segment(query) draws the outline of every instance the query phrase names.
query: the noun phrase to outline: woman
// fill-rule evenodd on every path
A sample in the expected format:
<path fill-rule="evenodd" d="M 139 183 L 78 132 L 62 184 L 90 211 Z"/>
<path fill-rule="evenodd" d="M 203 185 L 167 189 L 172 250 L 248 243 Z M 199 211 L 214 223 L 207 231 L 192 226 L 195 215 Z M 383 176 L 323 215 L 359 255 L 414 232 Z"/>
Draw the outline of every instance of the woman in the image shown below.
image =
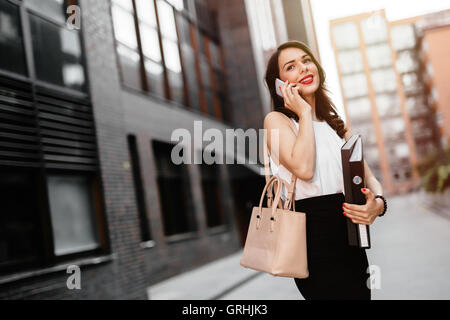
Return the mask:
<path fill-rule="evenodd" d="M 267 131 L 268 149 L 270 153 L 270 164 L 272 173 L 290 182 L 292 172 L 297 178 L 295 192 L 295 210 L 307 214 L 307 241 L 309 277 L 305 279 L 295 279 L 296 285 L 305 299 L 361 299 L 370 300 L 371 293 L 367 283 L 368 275 L 368 262 L 365 250 L 348 245 L 346 223 L 346 219 L 350 219 L 355 223 L 369 225 L 384 211 L 385 206 L 382 199 L 374 196 L 383 194 L 382 187 L 364 161 L 366 188 L 360 191 L 366 195 L 366 205 L 345 204 L 340 150 L 342 146 L 352 135 L 338 115 L 326 93 L 324 71 L 307 46 L 299 41 L 291 41 L 281 45 L 271 57 L 268 63 L 265 80 L 270 92 L 274 108 L 264 119 L 264 126 Z M 275 84 L 276 77 L 285 83 L 280 87 L 283 99 L 276 94 Z M 271 141 L 271 130 L 278 130 L 279 141 L 275 143 Z M 286 198 L 286 192 L 283 188 L 283 197 Z"/>

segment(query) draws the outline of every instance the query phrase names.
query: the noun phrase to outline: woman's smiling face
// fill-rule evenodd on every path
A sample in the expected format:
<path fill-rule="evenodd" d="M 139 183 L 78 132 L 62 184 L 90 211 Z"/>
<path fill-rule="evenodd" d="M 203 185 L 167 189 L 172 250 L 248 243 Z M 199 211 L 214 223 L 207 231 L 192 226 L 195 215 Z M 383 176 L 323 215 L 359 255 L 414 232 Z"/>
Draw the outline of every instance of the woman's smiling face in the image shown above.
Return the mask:
<path fill-rule="evenodd" d="M 280 79 L 285 82 L 287 80 L 291 83 L 299 83 L 299 91 L 303 97 L 313 95 L 319 87 L 320 83 L 320 79 L 317 66 L 314 63 L 312 59 L 306 52 L 299 48 L 289 47 L 281 51 L 279 55 L 278 62 Z"/>

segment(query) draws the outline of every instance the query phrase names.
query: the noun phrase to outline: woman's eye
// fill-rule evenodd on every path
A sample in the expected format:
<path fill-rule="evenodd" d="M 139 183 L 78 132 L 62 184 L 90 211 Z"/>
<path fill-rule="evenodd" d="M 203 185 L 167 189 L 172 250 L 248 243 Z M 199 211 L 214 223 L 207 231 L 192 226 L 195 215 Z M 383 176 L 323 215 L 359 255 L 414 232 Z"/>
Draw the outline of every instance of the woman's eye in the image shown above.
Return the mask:
<path fill-rule="evenodd" d="M 288 71 L 292 69 L 291 68 L 295 67 L 292 65 L 287 68 Z"/>
<path fill-rule="evenodd" d="M 307 62 L 311 62 L 312 61 L 308 58 L 303 61 Z"/>

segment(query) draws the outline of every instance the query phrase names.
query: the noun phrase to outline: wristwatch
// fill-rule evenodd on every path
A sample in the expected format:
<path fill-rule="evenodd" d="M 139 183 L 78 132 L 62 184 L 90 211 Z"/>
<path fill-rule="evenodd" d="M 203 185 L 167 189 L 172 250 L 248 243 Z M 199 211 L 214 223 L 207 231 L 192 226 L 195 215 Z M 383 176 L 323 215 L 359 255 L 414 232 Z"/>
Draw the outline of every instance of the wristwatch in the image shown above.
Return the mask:
<path fill-rule="evenodd" d="M 387 202 L 385 198 L 381 195 L 377 195 L 376 194 L 375 199 L 378 198 L 382 199 L 384 204 L 384 209 L 382 213 L 378 215 L 380 216 L 378 217 L 381 217 L 385 215 L 387 208 Z"/>

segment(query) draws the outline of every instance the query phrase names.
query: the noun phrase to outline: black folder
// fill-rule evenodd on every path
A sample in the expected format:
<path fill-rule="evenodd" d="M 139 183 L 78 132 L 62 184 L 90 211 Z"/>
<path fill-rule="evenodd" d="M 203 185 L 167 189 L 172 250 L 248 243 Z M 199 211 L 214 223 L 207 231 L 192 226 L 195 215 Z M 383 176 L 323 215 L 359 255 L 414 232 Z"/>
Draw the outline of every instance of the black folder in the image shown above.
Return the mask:
<path fill-rule="evenodd" d="M 345 195 L 345 203 L 364 205 L 366 202 L 366 196 L 361 192 L 361 188 L 365 188 L 364 173 L 363 144 L 360 135 L 354 135 L 341 147 L 341 152 L 343 175 Z M 367 225 L 354 224 L 350 219 L 347 219 L 348 243 L 352 246 L 369 249 L 370 247 L 370 239 L 369 226 Z"/>

